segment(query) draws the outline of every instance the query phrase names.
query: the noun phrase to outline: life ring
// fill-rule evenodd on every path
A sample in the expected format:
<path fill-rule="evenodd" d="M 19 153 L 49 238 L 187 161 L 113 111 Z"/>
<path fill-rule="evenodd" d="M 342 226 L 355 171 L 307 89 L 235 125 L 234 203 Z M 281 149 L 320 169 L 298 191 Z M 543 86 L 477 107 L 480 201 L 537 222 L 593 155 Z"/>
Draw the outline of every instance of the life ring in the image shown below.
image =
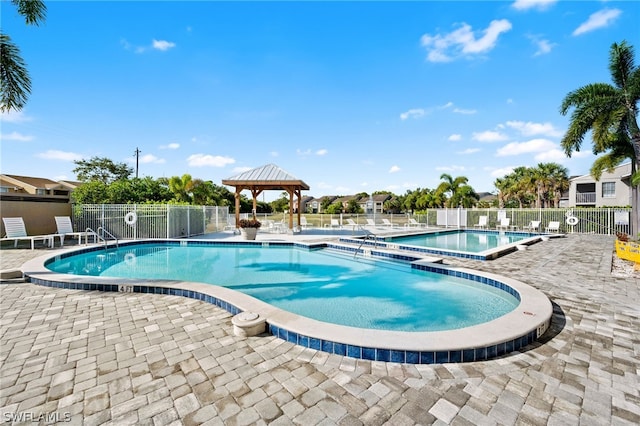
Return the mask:
<path fill-rule="evenodd" d="M 580 219 L 574 216 L 571 216 L 566 219 L 566 223 L 571 226 L 574 226 L 578 224 L 579 220 Z"/>
<path fill-rule="evenodd" d="M 137 221 L 137 216 L 136 212 L 130 212 L 126 214 L 124 219 L 127 224 L 131 226 L 135 225 L 135 224 Z"/>
<path fill-rule="evenodd" d="M 129 252 L 125 254 L 124 259 L 125 264 L 130 265 L 135 265 L 136 261 L 136 256 L 133 252 Z"/>

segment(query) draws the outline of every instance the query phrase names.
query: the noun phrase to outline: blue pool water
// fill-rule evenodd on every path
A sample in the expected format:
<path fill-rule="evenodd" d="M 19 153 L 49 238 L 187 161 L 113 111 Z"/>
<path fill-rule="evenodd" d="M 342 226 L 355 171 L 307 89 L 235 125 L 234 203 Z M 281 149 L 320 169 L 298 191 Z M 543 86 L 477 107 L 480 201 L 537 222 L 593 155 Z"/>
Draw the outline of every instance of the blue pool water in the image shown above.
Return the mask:
<path fill-rule="evenodd" d="M 527 233 L 522 233 L 475 231 L 464 230 L 466 231 L 448 231 L 418 235 L 389 238 L 385 240 L 393 243 L 447 250 L 454 250 L 466 252 L 477 253 L 493 249 L 530 238 L 531 235 Z"/>
<path fill-rule="evenodd" d="M 214 284 L 234 289 L 290 312 L 322 321 L 355 327 L 403 331 L 435 331 L 457 329 L 486 322 L 512 311 L 519 303 L 515 297 L 506 292 L 484 284 L 440 274 L 416 270 L 405 264 L 375 261 L 346 255 L 330 250 L 305 250 L 292 247 L 218 246 L 207 245 L 143 244 L 106 251 L 94 251 L 59 259 L 47 264 L 47 268 L 58 273 L 112 277 L 190 281 Z"/>

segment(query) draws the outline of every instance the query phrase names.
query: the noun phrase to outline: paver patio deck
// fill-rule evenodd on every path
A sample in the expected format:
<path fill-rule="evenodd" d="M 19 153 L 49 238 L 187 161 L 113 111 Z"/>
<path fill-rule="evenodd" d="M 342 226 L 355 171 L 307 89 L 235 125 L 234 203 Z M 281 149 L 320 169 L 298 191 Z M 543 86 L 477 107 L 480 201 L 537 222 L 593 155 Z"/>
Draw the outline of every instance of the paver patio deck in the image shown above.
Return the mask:
<path fill-rule="evenodd" d="M 0 422 L 31 425 L 31 420 L 69 420 L 69 424 L 149 424 L 199 424 L 406 425 L 419 424 L 640 425 L 640 279 L 611 276 L 613 238 L 593 235 L 574 235 L 539 243 L 491 262 L 447 258 L 445 262 L 513 277 L 544 291 L 555 305 L 552 326 L 542 340 L 519 351 L 491 361 L 459 364 L 411 365 L 357 360 L 302 348 L 268 335 L 244 339 L 234 336 L 230 314 L 209 304 L 180 297 L 143 294 L 123 294 L 52 289 L 25 283 L 0 284 Z M 0 251 L 0 269 L 16 268 L 31 257 L 56 250 L 6 250 Z"/>

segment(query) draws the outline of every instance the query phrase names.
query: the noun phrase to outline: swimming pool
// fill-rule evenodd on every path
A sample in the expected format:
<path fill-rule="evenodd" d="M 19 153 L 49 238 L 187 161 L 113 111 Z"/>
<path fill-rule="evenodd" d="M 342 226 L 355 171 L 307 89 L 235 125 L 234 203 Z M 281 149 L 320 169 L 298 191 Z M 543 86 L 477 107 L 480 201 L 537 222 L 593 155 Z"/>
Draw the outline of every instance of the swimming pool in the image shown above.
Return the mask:
<path fill-rule="evenodd" d="M 499 231 L 454 229 L 456 230 L 433 231 L 416 234 L 417 233 L 383 237 L 378 237 L 375 242 L 368 240 L 364 242 L 368 245 L 379 245 L 390 248 L 439 255 L 459 257 L 481 260 L 493 259 L 517 250 L 519 246 L 525 247 L 541 240 L 542 235 L 516 231 L 512 232 Z M 348 241 L 347 237 L 343 241 Z"/>
<path fill-rule="evenodd" d="M 266 320 L 268 331 L 275 336 L 298 345 L 350 357 L 399 362 L 422 363 L 473 361 L 487 359 L 517 350 L 534 341 L 546 331 L 550 323 L 551 305 L 546 296 L 529 286 L 508 278 L 460 268 L 452 268 L 420 260 L 418 255 L 409 265 L 385 264 L 383 274 L 391 274 L 391 284 L 398 288 L 407 277 L 420 277 L 418 283 L 424 283 L 424 270 L 438 278 L 427 286 L 436 286 L 452 277 L 470 284 L 492 287 L 492 291 L 501 292 L 519 298 L 519 303 L 515 309 L 494 319 L 461 328 L 435 331 L 388 330 L 388 322 L 412 323 L 401 318 L 411 313 L 391 303 L 392 309 L 385 313 L 381 304 L 371 303 L 370 309 L 382 311 L 386 316 L 373 320 L 376 326 L 383 325 L 383 329 L 358 327 L 318 320 L 296 312 L 294 308 L 282 307 L 257 299 L 255 295 L 241 293 L 235 289 L 175 278 L 167 280 L 156 276 L 135 278 L 126 272 L 127 268 L 140 262 L 154 245 L 145 241 L 120 244 L 125 253 L 118 261 L 108 259 L 110 250 L 97 248 L 71 249 L 51 259 L 49 255 L 26 263 L 22 270 L 32 283 L 59 288 L 163 294 L 194 298 L 221 307 L 234 315 L 243 312 L 256 312 Z M 248 269 L 261 280 L 270 281 L 270 290 L 275 290 L 276 299 L 289 300 L 292 282 L 282 280 L 283 263 L 294 269 L 294 275 L 302 273 L 305 268 L 316 269 L 313 293 L 301 295 L 327 310 L 327 303 L 316 292 L 336 292 L 344 283 L 327 279 L 325 271 L 318 275 L 318 267 L 305 262 L 307 254 L 317 254 L 315 248 L 331 248 L 351 253 L 349 257 L 341 256 L 337 268 L 346 278 L 351 275 L 366 277 L 366 273 L 372 266 L 372 262 L 352 261 L 352 252 L 338 244 L 327 243 L 312 245 L 293 243 L 234 243 L 186 241 L 167 241 L 175 248 L 206 246 L 235 246 L 229 252 L 239 260 L 250 262 L 256 251 L 279 257 L 279 262 L 254 261 Z M 57 262 L 68 263 L 89 253 L 98 254 L 93 261 L 84 262 L 83 268 L 108 269 L 119 263 L 123 277 L 114 277 L 60 274 L 45 267 Z M 203 259 L 196 253 L 188 261 L 166 262 L 169 250 L 161 249 L 154 256 L 157 267 L 170 269 L 177 265 L 203 265 Z M 215 274 L 219 279 L 234 272 L 216 269 Z M 376 257 L 389 254 L 371 250 L 367 256 Z M 367 285 L 367 278 L 362 278 L 359 284 L 360 291 Z M 227 264 L 231 260 L 220 253 L 222 261 L 219 265 Z M 316 262 L 324 267 L 331 262 L 325 258 Z M 356 304 L 370 299 L 364 298 L 353 297 Z M 245 256 L 241 256 L 242 249 L 253 249 Z M 407 255 L 397 255 L 398 259 L 409 260 Z M 251 287 L 247 282 L 239 286 Z"/>
<path fill-rule="evenodd" d="M 458 329 L 490 321 L 515 309 L 519 303 L 517 294 L 474 281 L 413 268 L 406 262 L 399 263 L 352 256 L 330 249 L 308 250 L 290 246 L 229 246 L 195 245 L 184 246 L 163 243 L 139 245 L 110 250 L 104 253 L 93 251 L 52 261 L 46 265 L 51 271 L 66 274 L 122 278 L 158 279 L 201 282 L 218 285 L 244 293 L 284 310 L 321 321 L 354 327 L 400 331 L 436 331 Z"/>

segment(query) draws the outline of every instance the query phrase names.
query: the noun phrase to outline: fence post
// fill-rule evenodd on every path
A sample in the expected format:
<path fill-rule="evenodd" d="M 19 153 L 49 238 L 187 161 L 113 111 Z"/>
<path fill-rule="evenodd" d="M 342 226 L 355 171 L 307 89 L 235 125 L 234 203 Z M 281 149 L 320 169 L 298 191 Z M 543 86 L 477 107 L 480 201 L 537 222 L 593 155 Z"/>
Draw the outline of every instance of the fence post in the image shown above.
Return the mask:
<path fill-rule="evenodd" d="M 166 237 L 167 239 L 170 238 L 170 205 L 168 204 L 166 204 Z"/>

